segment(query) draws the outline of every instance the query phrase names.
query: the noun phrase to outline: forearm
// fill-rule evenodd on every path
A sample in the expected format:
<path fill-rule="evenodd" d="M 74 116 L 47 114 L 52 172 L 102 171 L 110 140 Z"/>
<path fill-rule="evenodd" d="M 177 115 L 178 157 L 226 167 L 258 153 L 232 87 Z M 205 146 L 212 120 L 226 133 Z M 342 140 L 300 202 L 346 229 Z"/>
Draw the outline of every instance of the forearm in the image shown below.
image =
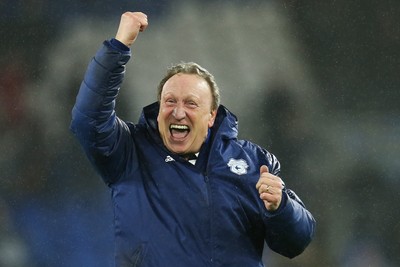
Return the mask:
<path fill-rule="evenodd" d="M 275 213 L 265 213 L 266 236 L 265 237 L 267 243 L 270 248 L 278 253 L 290 258 L 292 258 L 302 253 L 311 241 L 315 231 L 316 222 L 310 212 L 305 208 L 303 204 L 294 193 L 289 190 L 285 195 L 285 200 L 284 207 Z"/>
<path fill-rule="evenodd" d="M 115 109 L 115 101 L 125 73 L 125 65 L 128 61 L 130 57 L 130 51 L 122 52 L 112 47 L 110 41 L 105 41 L 103 46 L 99 49 L 94 58 L 90 62 L 79 90 L 75 105 L 72 112 L 72 119 L 71 128 L 75 133 L 80 127 L 91 126 L 91 131 L 99 131 L 103 132 L 107 131 L 107 124 L 109 128 L 113 124 L 112 120 L 115 120 L 114 107 Z M 90 129 L 85 129 L 86 132 Z"/>
<path fill-rule="evenodd" d="M 106 120 L 114 110 L 115 100 L 117 96 L 125 74 L 125 65 L 128 61 L 130 57 L 130 50 L 122 52 L 113 47 L 109 41 L 105 41 L 101 49 L 99 49 L 95 56 L 90 62 L 80 87 L 74 108 L 89 117 L 94 118 L 97 120 Z"/>

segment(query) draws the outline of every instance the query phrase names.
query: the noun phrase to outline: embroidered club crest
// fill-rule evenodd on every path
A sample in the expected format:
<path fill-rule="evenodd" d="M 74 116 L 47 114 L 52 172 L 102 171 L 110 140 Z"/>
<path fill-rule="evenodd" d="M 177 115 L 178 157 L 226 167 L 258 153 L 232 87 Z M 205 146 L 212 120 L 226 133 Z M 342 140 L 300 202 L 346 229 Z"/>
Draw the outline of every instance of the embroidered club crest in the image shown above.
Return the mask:
<path fill-rule="evenodd" d="M 238 175 L 242 175 L 247 173 L 247 168 L 249 167 L 246 161 L 242 159 L 235 159 L 231 158 L 228 163 L 227 165 L 230 167 L 230 171 Z"/>

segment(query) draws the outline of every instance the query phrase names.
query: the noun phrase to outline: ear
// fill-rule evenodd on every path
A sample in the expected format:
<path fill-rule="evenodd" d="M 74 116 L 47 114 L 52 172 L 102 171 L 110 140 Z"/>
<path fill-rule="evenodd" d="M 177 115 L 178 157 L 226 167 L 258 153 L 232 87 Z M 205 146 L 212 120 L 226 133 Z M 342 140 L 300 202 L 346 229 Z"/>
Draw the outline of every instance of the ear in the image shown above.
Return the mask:
<path fill-rule="evenodd" d="M 209 122 L 208 123 L 208 127 L 211 128 L 214 124 L 217 113 L 217 110 L 213 110 L 212 112 L 211 110 Z"/>

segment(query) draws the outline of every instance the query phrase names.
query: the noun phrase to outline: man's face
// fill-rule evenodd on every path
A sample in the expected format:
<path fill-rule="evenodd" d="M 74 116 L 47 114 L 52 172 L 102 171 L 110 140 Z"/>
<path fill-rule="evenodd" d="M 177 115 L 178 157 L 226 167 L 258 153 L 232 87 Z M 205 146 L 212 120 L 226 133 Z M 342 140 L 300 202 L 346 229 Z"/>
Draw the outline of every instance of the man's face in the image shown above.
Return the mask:
<path fill-rule="evenodd" d="M 176 74 L 169 79 L 164 85 L 162 90 L 160 102 L 160 110 L 157 118 L 160 134 L 164 144 L 170 151 L 179 154 L 195 153 L 199 151 L 207 136 L 208 130 L 214 123 L 216 111 L 211 111 L 212 101 L 212 97 L 211 90 L 208 84 L 204 79 L 197 75 L 191 74 Z"/>

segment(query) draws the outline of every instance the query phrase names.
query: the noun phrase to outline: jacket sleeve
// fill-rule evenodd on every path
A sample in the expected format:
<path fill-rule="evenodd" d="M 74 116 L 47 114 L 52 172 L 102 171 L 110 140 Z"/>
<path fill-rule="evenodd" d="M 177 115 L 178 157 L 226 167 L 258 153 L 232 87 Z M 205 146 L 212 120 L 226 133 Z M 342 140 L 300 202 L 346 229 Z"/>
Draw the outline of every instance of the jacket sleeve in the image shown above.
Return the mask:
<path fill-rule="evenodd" d="M 316 222 L 311 213 L 306 208 L 304 204 L 296 194 L 291 190 L 285 187 L 283 190 L 282 201 L 280 207 L 274 212 L 270 212 L 264 209 L 263 218 L 265 226 L 265 239 L 268 246 L 274 251 L 284 256 L 291 258 L 296 257 L 304 251 L 311 241 L 315 232 Z M 269 160 L 271 164 L 272 173 L 279 176 L 280 170 L 280 165 L 278 160 L 270 153 Z"/>
<path fill-rule="evenodd" d="M 107 184 L 114 182 L 121 176 L 128 157 L 132 150 L 133 143 L 129 129 L 125 123 L 116 116 L 115 109 L 115 101 L 125 74 L 125 66 L 130 58 L 130 50 L 124 51 L 116 49 L 109 41 L 105 41 L 89 64 L 83 80 L 80 87 L 72 113 L 71 130 L 77 138 L 85 151 L 86 155 Z"/>

